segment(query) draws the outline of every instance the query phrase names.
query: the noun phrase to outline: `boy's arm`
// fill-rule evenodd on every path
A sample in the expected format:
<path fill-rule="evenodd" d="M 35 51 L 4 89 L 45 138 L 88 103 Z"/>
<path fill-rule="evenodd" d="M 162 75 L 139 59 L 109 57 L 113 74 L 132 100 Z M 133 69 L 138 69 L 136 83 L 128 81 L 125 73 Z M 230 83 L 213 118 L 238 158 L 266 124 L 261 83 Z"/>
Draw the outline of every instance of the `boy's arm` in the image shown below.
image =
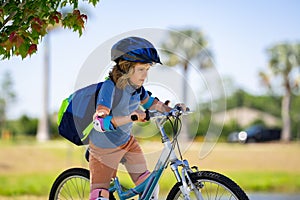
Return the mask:
<path fill-rule="evenodd" d="M 149 109 L 150 110 L 157 110 L 161 112 L 168 112 L 172 110 L 173 109 L 166 104 L 160 101 L 156 98 L 153 102 Z"/>

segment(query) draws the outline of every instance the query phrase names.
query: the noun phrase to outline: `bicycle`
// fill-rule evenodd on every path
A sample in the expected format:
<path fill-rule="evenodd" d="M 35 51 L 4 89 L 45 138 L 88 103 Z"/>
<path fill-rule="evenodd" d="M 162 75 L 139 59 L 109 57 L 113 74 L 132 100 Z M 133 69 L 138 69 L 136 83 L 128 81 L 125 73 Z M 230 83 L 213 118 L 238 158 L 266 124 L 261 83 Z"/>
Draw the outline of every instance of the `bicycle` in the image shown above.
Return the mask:
<path fill-rule="evenodd" d="M 153 171 L 145 181 L 139 185 L 129 189 L 123 188 L 117 176 L 112 181 L 109 189 L 110 195 L 110 200 L 114 200 L 118 199 L 123 200 L 132 198 L 138 195 L 138 200 L 149 200 L 163 172 L 169 165 L 177 181 L 170 191 L 167 196 L 167 200 L 174 200 L 181 199 L 188 200 L 192 199 L 203 200 L 213 199 L 224 200 L 226 199 L 245 200 L 249 199 L 244 191 L 233 181 L 229 178 L 219 173 L 211 171 L 199 171 L 197 166 L 190 167 L 188 161 L 183 159 L 180 150 L 179 144 L 177 138 L 180 132 L 182 124 L 181 121 L 181 116 L 187 114 L 178 109 L 174 109 L 166 113 L 161 113 L 157 111 L 148 111 L 150 118 L 155 121 L 157 127 L 158 127 L 164 147 Z M 65 199 L 89 199 L 89 170 L 82 168 L 72 168 L 65 171 L 59 175 L 52 186 L 49 197 L 49 200 Z M 166 133 L 164 127 L 164 125 L 168 120 L 172 128 L 173 136 L 172 142 Z M 176 156 L 175 149 L 177 145 L 180 159 Z M 180 166 L 182 170 L 178 170 Z"/>

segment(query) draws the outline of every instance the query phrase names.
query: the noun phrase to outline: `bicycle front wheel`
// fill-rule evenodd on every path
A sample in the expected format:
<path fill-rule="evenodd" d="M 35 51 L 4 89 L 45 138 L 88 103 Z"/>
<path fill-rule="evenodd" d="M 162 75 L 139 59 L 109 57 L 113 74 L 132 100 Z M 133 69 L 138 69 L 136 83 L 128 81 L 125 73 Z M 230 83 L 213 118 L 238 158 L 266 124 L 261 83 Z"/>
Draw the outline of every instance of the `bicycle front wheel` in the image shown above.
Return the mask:
<path fill-rule="evenodd" d="M 190 178 L 196 187 L 193 191 L 190 187 L 191 192 L 190 193 L 190 199 L 216 200 L 249 200 L 249 199 L 243 190 L 233 181 L 227 177 L 221 174 L 215 172 L 207 171 L 201 171 L 190 174 Z M 173 187 L 168 195 L 167 200 L 174 200 L 185 199 L 180 189 L 183 183 L 176 183 Z M 201 193 L 198 196 L 197 193 Z M 198 197 L 201 196 L 202 198 Z"/>

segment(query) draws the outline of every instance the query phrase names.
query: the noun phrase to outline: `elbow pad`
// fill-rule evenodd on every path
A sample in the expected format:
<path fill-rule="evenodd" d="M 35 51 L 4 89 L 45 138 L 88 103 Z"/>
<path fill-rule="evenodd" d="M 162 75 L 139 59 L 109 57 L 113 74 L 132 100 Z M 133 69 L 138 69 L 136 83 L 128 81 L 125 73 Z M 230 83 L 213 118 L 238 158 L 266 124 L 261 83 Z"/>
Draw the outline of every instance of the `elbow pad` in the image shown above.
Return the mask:
<path fill-rule="evenodd" d="M 99 132 L 104 132 L 111 131 L 115 130 L 115 128 L 112 123 L 111 120 L 112 120 L 112 116 L 107 116 L 103 118 L 97 117 L 93 122 L 95 130 L 97 130 Z"/>
<path fill-rule="evenodd" d="M 150 96 L 148 100 L 145 104 L 142 105 L 144 109 L 149 109 L 152 105 L 155 98 Z"/>

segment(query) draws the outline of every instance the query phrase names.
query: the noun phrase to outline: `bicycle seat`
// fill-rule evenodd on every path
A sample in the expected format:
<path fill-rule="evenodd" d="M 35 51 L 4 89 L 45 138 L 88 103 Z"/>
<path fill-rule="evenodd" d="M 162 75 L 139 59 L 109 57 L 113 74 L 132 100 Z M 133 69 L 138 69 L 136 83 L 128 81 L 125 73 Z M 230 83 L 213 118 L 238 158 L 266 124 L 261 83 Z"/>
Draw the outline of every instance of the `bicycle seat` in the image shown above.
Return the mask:
<path fill-rule="evenodd" d="M 88 147 L 85 153 L 85 158 L 87 161 L 88 163 L 89 161 L 89 156 L 90 152 L 89 154 L 89 149 Z"/>

